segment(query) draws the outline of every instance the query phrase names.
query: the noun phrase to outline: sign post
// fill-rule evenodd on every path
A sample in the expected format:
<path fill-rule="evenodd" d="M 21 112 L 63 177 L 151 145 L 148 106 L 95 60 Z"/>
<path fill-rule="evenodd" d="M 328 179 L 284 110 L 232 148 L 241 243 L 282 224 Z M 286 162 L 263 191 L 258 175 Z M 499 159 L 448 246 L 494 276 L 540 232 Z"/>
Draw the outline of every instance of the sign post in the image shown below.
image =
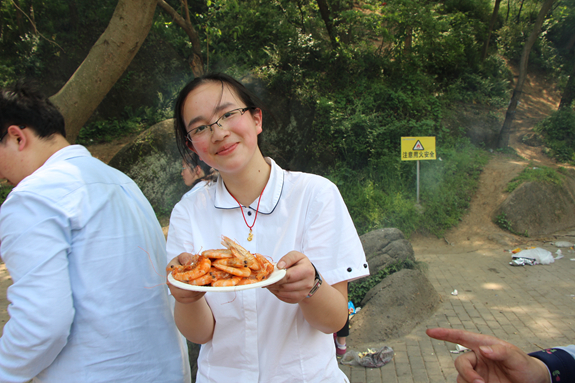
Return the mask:
<path fill-rule="evenodd" d="M 417 198 L 416 203 L 419 204 L 419 190 L 420 168 L 419 160 L 436 160 L 436 137 L 401 137 L 401 161 L 417 161 L 417 173 L 416 180 L 417 184 L 416 186 Z"/>

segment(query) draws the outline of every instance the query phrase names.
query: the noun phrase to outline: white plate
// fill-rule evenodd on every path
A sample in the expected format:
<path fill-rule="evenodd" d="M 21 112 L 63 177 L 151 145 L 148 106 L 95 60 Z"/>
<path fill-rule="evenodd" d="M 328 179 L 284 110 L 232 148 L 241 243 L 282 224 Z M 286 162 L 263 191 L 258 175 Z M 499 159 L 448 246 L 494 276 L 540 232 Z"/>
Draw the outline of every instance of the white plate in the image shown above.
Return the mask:
<path fill-rule="evenodd" d="M 286 269 L 278 269 L 274 263 L 274 270 L 270 276 L 266 279 L 260 282 L 245 285 L 233 286 L 222 287 L 202 286 L 197 286 L 188 284 L 184 282 L 179 281 L 173 278 L 172 273 L 168 274 L 168 281 L 174 286 L 182 289 L 194 291 L 205 292 L 230 292 L 263 287 L 270 285 L 280 280 L 284 277 L 286 273 Z"/>

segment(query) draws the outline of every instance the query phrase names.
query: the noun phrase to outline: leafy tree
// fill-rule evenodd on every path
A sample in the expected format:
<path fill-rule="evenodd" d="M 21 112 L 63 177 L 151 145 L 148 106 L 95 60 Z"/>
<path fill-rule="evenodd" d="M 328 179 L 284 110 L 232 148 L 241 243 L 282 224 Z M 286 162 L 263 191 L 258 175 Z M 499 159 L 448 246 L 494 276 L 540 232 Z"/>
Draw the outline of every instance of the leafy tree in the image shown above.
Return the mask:
<path fill-rule="evenodd" d="M 192 47 L 192 58 L 190 61 L 190 65 L 195 76 L 201 76 L 204 72 L 204 66 L 201 48 L 200 38 L 190 19 L 190 11 L 188 7 L 188 0 L 180 0 L 182 11 L 184 14 L 184 18 L 170 5 L 165 0 L 158 0 L 158 4 L 164 11 L 170 15 L 173 19 L 185 32 L 189 37 Z"/>
<path fill-rule="evenodd" d="M 527 73 L 527 66 L 530 52 L 532 47 L 540 32 L 544 20 L 555 0 L 546 0 L 542 6 L 535 23 L 532 31 L 526 43 L 525 43 L 521 57 L 519 71 L 519 77 L 506 113 L 506 117 L 498 138 L 498 148 L 504 148 L 508 146 L 511 126 L 515 115 L 516 110 L 523 88 Z"/>
<path fill-rule="evenodd" d="M 105 32 L 99 38 L 84 61 L 60 91 L 49 99 L 57 106 L 65 117 L 67 137 L 70 142 L 74 142 L 81 128 L 125 70 L 138 51 L 146 37 L 151 26 L 157 0 L 119 0 L 109 25 Z"/>
<path fill-rule="evenodd" d="M 560 102 L 559 109 L 566 109 L 571 108 L 575 99 L 575 51 L 573 51 L 573 62 L 572 66 L 573 66 L 563 93 Z"/>
<path fill-rule="evenodd" d="M 492 32 L 494 27 L 497 20 L 499 8 L 501 1 L 502 0 L 495 0 L 495 4 L 493 10 L 492 16 L 489 25 L 487 33 L 487 36 L 484 43 L 481 56 L 481 60 L 484 61 L 486 58 L 488 54 L 488 50 Z"/>

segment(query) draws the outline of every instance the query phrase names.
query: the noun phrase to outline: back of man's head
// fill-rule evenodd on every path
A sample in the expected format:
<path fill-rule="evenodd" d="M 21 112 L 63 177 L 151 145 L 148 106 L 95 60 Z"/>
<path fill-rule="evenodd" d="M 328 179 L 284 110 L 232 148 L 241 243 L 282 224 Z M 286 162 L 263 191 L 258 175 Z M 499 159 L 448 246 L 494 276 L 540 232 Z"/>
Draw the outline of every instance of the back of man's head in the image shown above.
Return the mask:
<path fill-rule="evenodd" d="M 41 138 L 46 138 L 56 134 L 66 137 L 64 117 L 53 104 L 30 84 L 23 81 L 19 81 L 11 86 L 0 90 L 0 134 L 6 131 L 7 128 L 12 125 L 25 126 L 35 131 L 36 135 Z"/>

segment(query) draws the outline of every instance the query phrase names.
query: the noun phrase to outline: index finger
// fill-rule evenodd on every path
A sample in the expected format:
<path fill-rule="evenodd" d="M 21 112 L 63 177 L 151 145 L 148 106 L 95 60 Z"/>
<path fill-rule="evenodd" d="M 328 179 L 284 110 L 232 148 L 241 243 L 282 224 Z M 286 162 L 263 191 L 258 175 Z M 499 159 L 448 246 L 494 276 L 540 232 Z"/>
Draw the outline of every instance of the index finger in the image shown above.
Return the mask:
<path fill-rule="evenodd" d="M 427 329 L 426 334 L 432 338 L 462 345 L 471 349 L 477 349 L 481 346 L 497 344 L 503 345 L 507 345 L 507 343 L 497 338 L 487 335 L 474 333 L 469 331 L 456 329 L 438 328 L 431 329 Z"/>

